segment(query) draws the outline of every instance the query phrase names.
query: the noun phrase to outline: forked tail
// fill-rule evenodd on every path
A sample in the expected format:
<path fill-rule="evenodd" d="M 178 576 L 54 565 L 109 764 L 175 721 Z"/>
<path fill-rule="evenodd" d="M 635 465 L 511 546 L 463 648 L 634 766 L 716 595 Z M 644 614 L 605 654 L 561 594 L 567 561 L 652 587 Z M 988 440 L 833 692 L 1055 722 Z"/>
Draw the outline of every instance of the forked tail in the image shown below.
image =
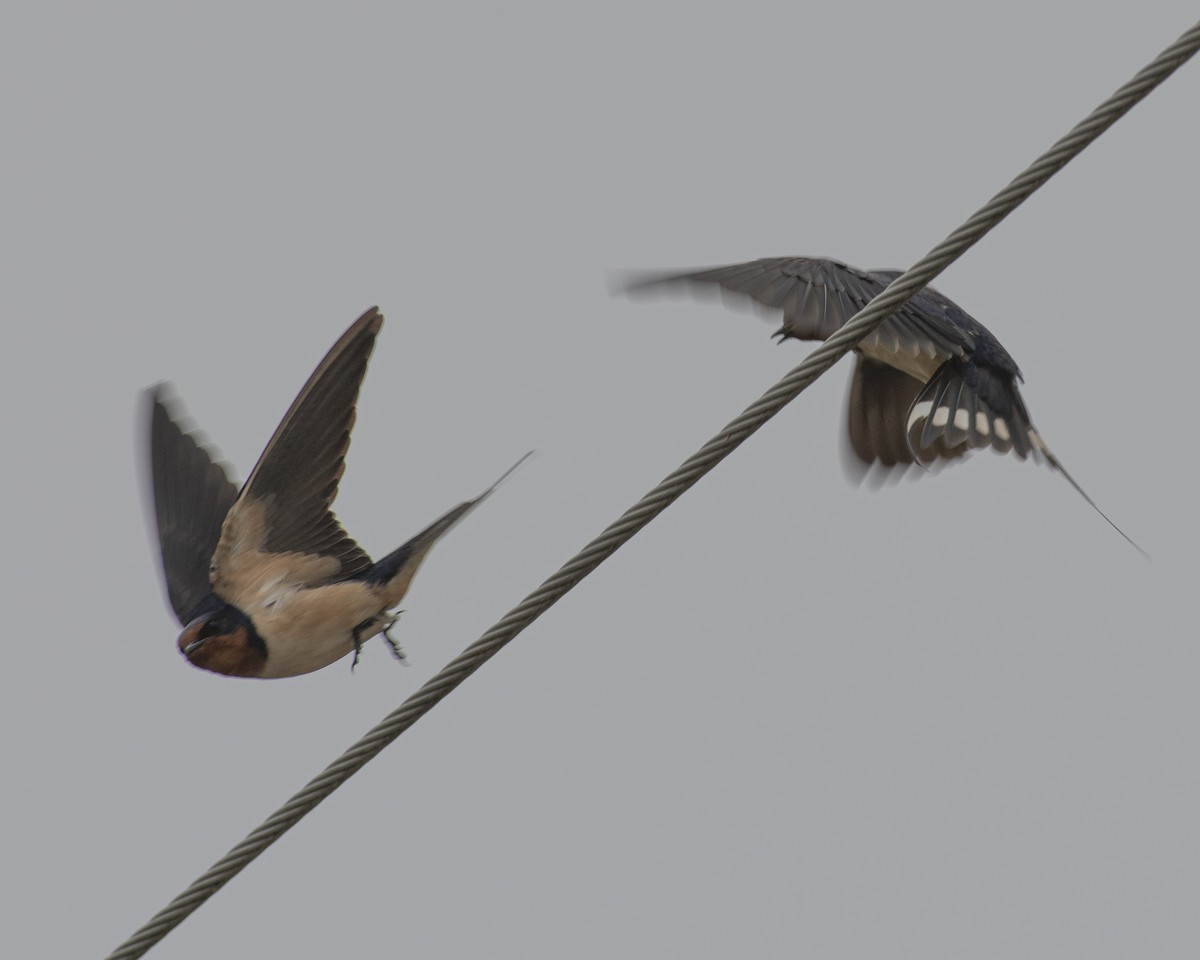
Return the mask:
<path fill-rule="evenodd" d="M 1045 443 L 1041 436 L 1031 429 L 1030 436 L 1035 451 L 1043 457 L 1051 467 L 1061 473 L 1070 484 L 1093 508 L 1101 517 L 1146 559 L 1150 560 L 1150 555 L 1143 549 L 1105 514 L 1066 469 Z"/>
<path fill-rule="evenodd" d="M 478 497 L 460 504 L 443 515 L 396 550 L 379 560 L 362 578 L 367 583 L 385 586 L 389 607 L 400 601 L 419 565 L 437 541 L 496 490 L 499 485 L 505 480 L 535 452 L 531 451 L 523 456 Z"/>

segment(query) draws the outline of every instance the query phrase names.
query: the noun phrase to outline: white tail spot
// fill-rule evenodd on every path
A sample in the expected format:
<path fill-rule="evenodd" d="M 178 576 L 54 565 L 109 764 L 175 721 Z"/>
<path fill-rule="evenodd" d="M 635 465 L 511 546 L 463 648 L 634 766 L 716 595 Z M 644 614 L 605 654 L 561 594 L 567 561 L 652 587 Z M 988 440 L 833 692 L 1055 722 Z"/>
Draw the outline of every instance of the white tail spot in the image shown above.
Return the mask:
<path fill-rule="evenodd" d="M 914 426 L 928 416 L 932 408 L 932 403 L 929 401 L 922 401 L 913 405 L 910 411 L 907 423 L 907 430 L 911 431 Z"/>

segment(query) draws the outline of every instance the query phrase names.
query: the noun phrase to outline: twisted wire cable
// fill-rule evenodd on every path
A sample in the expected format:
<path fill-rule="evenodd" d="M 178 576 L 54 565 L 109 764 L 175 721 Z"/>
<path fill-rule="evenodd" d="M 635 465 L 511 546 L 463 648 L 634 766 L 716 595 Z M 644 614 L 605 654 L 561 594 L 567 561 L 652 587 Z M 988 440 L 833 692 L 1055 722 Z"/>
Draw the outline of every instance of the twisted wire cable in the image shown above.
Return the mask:
<path fill-rule="evenodd" d="M 1200 26 L 1198 22 L 919 262 L 891 284 L 846 325 L 817 348 L 799 365 L 620 517 L 503 618 L 345 752 L 112 953 L 107 960 L 134 960 L 145 953 L 308 813 L 412 725 L 785 406 L 864 337 L 981 238 L 1104 131 L 1194 55 L 1200 46 Z"/>

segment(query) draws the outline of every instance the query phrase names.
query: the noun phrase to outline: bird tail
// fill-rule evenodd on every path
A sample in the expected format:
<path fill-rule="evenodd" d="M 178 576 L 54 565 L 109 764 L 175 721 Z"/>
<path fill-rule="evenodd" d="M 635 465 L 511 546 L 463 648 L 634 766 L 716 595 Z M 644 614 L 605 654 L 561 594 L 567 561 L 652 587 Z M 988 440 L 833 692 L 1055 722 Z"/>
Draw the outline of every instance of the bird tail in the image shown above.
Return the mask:
<path fill-rule="evenodd" d="M 1069 483 L 1105 521 L 1145 557 L 1150 556 L 1105 514 L 1059 461 L 1032 424 L 1011 374 L 969 361 L 953 359 L 944 363 L 910 407 L 907 427 L 909 445 L 919 462 L 927 464 L 938 454 L 939 445 L 953 449 L 965 444 L 969 448 L 990 446 L 1000 453 L 1013 452 L 1021 459 L 1032 456 L 1035 461 L 1043 460 Z"/>
<path fill-rule="evenodd" d="M 974 449 L 990 446 L 999 453 L 1012 452 L 1021 459 L 1043 452 L 1011 373 L 955 358 L 942 365 L 914 401 L 908 413 L 907 430 L 909 447 L 918 462 L 927 465 L 943 450 Z"/>
<path fill-rule="evenodd" d="M 391 607 L 400 602 L 407 590 L 415 573 L 436 542 L 447 533 L 470 512 L 487 498 L 526 460 L 534 453 L 530 451 L 523 456 L 478 497 L 460 504 L 447 512 L 401 546 L 376 562 L 363 576 L 363 581 L 373 586 L 382 587 L 387 606 Z"/>
<path fill-rule="evenodd" d="M 1105 514 L 1066 469 L 1045 443 L 1038 432 L 1031 429 L 1030 434 L 1034 447 L 1035 454 L 1043 458 L 1050 467 L 1060 473 L 1067 481 L 1105 521 L 1146 559 L 1150 559 L 1150 555 Z"/>

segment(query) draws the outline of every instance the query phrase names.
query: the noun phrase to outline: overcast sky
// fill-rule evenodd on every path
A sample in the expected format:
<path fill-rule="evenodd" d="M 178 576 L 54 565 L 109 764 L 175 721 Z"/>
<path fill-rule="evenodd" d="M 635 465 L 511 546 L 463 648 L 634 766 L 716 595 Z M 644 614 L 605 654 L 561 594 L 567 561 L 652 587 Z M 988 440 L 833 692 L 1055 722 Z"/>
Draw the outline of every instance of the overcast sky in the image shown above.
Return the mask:
<path fill-rule="evenodd" d="M 1136 3 L 1085 18 L 1078 2 L 969 6 L 921 1 L 905 4 L 607 4 L 327 5 L 33 4 L 0 20 L 5 146 L 0 154 L 5 468 L 0 475 L 8 666 L 0 675 L 5 767 L 0 839 L 1 951 L 7 956 L 104 956 L 806 354 L 803 344 L 772 345 L 769 323 L 714 303 L 610 297 L 610 270 L 701 266 L 781 254 L 830 255 L 864 267 L 908 267 L 1195 20 L 1194 3 Z M 985 452 L 939 474 L 872 493 L 847 483 L 839 458 L 849 362 L 839 365 L 166 939 L 154 958 L 241 957 L 1194 957 L 1200 947 L 1200 648 L 1196 635 L 1196 301 L 1200 64 L 1190 63 L 936 282 L 999 337 L 1025 371 L 1024 395 L 1038 429 L 1100 506 L 1154 557 L 1147 563 L 1049 469 Z M 294 395 L 341 330 L 373 303 L 387 316 L 366 381 L 337 509 L 348 530 L 375 556 L 390 550 L 534 447 L 541 453 L 436 548 L 416 579 L 397 632 L 414 665 L 404 670 L 374 641 L 353 676 L 347 660 L 303 679 L 240 682 L 194 670 L 178 655 L 138 487 L 140 390 L 171 379 L 189 412 L 243 479 Z"/>

